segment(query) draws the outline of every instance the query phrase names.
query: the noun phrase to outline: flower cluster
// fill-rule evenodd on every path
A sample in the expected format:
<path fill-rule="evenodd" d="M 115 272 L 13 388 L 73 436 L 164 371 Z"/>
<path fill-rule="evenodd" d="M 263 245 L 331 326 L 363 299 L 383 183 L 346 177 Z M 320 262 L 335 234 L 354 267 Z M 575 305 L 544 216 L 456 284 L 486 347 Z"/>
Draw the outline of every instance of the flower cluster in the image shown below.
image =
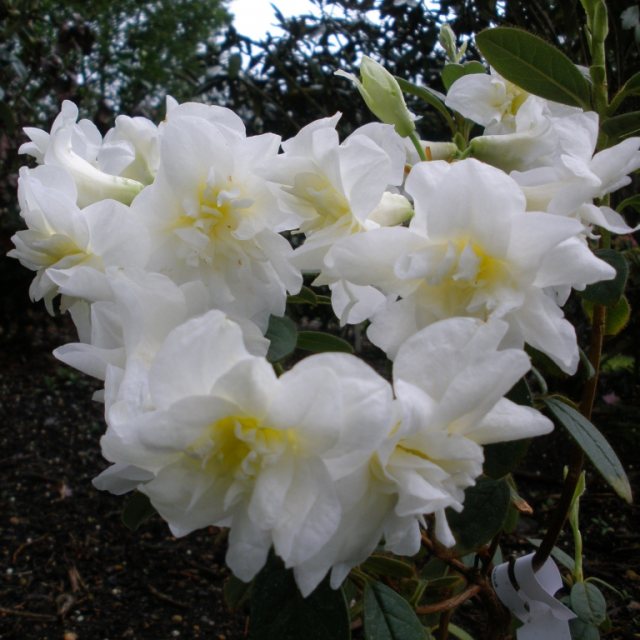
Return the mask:
<path fill-rule="evenodd" d="M 464 508 L 464 492 L 482 473 L 483 445 L 546 434 L 553 425 L 536 410 L 510 402 L 504 395 L 531 368 L 524 344 L 544 352 L 569 374 L 577 369 L 576 333 L 560 309 L 570 291 L 616 275 L 588 246 L 596 225 L 615 232 L 630 231 L 619 214 L 592 201 L 620 187 L 640 163 L 637 137 L 594 155 L 598 117 L 527 95 L 495 74 L 464 76 L 451 87 L 446 104 L 487 128 L 471 145 L 474 158 L 419 161 L 403 135 L 413 135 L 415 121 L 404 105 L 395 109 L 396 87 L 367 58 L 360 89 L 376 111 L 376 91 L 390 91 L 392 100 L 378 109 L 394 122 L 362 126 L 341 142 L 336 129 L 339 115 L 313 122 L 284 143 L 274 134 L 247 136 L 242 120 L 227 108 L 168 100 L 166 119 L 158 126 L 143 118 L 120 116 L 105 138 L 66 101 L 50 132 L 29 128 L 21 151 L 34 157 L 38 166 L 20 171 L 19 202 L 27 229 L 15 234 L 13 256 L 35 272 L 31 297 L 70 312 L 80 339 L 55 351 L 60 360 L 102 381 L 107 429 L 100 443 L 110 466 L 95 479 L 95 486 L 119 494 L 136 489 L 144 493 L 177 536 L 210 525 L 230 528 L 227 563 L 236 575 L 248 581 L 261 569 L 271 548 L 292 569 L 301 592 L 308 595 L 329 572 L 334 588 L 381 543 L 397 554 L 416 554 L 426 514 L 434 514 L 434 533 L 445 546 L 455 544 L 444 510 Z M 368 336 L 393 362 L 392 380 L 386 380 L 355 355 L 325 353 L 309 356 L 278 377 L 267 358 L 269 317 L 284 315 L 288 296 L 299 292 L 306 271 L 330 288 L 333 308 L 343 324 L 368 321 Z M 293 249 L 283 231 L 303 238 Z"/>

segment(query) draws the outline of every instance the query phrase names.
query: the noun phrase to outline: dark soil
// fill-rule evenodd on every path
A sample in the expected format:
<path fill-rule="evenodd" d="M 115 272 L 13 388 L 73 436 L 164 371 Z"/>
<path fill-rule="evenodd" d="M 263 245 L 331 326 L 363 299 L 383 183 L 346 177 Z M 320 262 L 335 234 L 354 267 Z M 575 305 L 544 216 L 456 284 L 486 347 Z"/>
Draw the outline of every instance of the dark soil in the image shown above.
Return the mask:
<path fill-rule="evenodd" d="M 228 612 L 221 593 L 228 573 L 224 565 L 225 534 L 213 528 L 176 540 L 158 517 L 148 521 L 136 532 L 129 531 L 121 522 L 123 499 L 94 489 L 90 480 L 106 466 L 99 453 L 99 438 L 104 429 L 101 405 L 90 398 L 98 384 L 57 363 L 51 355 L 52 349 L 75 338 L 66 318 L 51 319 L 40 307 L 12 303 L 4 309 L 0 343 L 0 639 L 41 640 L 87 640 L 200 638 L 230 640 L 246 638 L 246 616 Z M 585 549 L 585 573 L 609 582 L 618 592 L 604 588 L 613 628 L 605 637 L 624 639 L 640 638 L 640 543 L 638 507 L 625 504 L 591 473 L 588 491 L 581 506 Z M 517 533 L 506 540 L 508 549 L 531 551 L 525 537 L 539 535 L 547 521 L 547 513 L 559 495 L 561 463 L 568 444 L 561 433 L 533 444 L 521 474 L 517 477 L 522 496 L 535 508 L 532 517 L 522 519 Z M 601 413 L 598 417 L 621 454 L 634 485 L 638 486 L 639 409 L 626 408 L 623 417 Z M 475 614 L 464 614 L 460 621 L 473 633 L 469 620 L 482 624 L 483 614 L 475 604 Z M 568 545 L 566 532 L 560 546 Z"/>

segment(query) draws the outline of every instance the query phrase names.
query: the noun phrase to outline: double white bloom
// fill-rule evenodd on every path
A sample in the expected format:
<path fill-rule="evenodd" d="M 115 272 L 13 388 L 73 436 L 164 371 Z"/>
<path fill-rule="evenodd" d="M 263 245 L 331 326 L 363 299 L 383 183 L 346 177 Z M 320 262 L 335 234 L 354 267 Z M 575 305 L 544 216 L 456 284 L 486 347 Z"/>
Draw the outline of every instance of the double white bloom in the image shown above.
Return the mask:
<path fill-rule="evenodd" d="M 595 256 L 578 237 L 583 228 L 576 220 L 544 213 L 527 212 L 525 197 L 516 183 L 502 172 L 470 158 L 452 165 L 440 161 L 416 164 L 407 180 L 406 190 L 414 199 L 415 214 L 408 227 L 384 228 L 357 235 L 336 243 L 326 257 L 320 283 L 343 278 L 358 285 L 372 285 L 392 299 L 373 314 L 368 332 L 369 338 L 393 359 L 401 344 L 420 329 L 436 321 L 455 316 L 468 316 L 482 319 L 501 318 L 509 323 L 509 332 L 504 341 L 505 346 L 521 347 L 527 343 L 547 354 L 566 372 L 575 372 L 579 358 L 574 329 L 545 288 L 566 286 L 582 288 L 589 283 L 614 277 L 616 271 Z M 568 252 L 573 257 L 569 265 L 564 258 Z"/>

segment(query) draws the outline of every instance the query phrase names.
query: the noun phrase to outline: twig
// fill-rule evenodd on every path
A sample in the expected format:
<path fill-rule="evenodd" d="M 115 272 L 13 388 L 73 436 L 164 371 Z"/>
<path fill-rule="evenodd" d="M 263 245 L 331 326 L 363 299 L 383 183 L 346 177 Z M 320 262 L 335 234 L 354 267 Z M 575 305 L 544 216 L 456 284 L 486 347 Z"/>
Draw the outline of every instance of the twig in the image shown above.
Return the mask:
<path fill-rule="evenodd" d="M 4 607 L 0 607 L 0 614 L 11 615 L 33 619 L 51 621 L 56 621 L 57 617 L 49 614 L 42 614 L 26 611 L 6 608 Z"/>
<path fill-rule="evenodd" d="M 424 605 L 417 607 L 416 611 L 418 615 L 425 615 L 435 613 L 450 611 L 476 595 L 482 590 L 482 585 L 476 584 L 469 587 L 464 591 L 457 595 L 437 603 Z"/>
<path fill-rule="evenodd" d="M 184 609 L 190 609 L 189 605 L 183 602 L 176 600 L 170 596 L 159 591 L 149 583 L 147 586 L 152 595 L 165 602 L 167 602 L 177 607 Z"/>

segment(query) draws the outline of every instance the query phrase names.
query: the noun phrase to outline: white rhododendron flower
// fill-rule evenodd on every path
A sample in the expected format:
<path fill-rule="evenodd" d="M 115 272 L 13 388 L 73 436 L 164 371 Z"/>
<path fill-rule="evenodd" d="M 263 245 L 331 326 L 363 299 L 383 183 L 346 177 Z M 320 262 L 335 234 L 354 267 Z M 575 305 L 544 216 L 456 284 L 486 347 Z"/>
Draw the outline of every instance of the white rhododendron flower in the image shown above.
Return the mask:
<path fill-rule="evenodd" d="M 299 229 L 305 234 L 305 242 L 296 252 L 296 264 L 306 271 L 321 270 L 323 257 L 332 244 L 339 238 L 380 226 L 398 224 L 411 215 L 411 206 L 404 196 L 386 191 L 389 186 L 402 184 L 406 157 L 404 143 L 390 125 L 374 124 L 362 126 L 341 143 L 335 128 L 340 113 L 330 118 L 321 119 L 306 126 L 293 138 L 283 143 L 284 154 L 276 178 L 285 185 L 285 191 L 293 196 L 295 209 L 302 219 Z"/>
<path fill-rule="evenodd" d="M 111 412 L 117 402 L 127 411 L 133 406 L 142 411 L 151 406 L 147 386 L 147 374 L 152 361 L 170 331 L 191 318 L 201 315 L 210 309 L 210 300 L 207 290 L 202 283 L 194 282 L 179 286 L 165 276 L 136 269 L 111 268 L 106 271 L 106 280 L 109 290 L 99 299 L 91 300 L 88 317 L 81 316 L 79 309 L 73 314 L 81 342 L 67 344 L 55 350 L 54 355 L 63 362 L 100 380 L 107 380 L 106 409 Z M 256 325 L 245 319 L 237 319 L 242 329 L 247 349 L 254 355 L 266 356 L 268 342 Z"/>
<path fill-rule="evenodd" d="M 78 111 L 77 106 L 69 101 L 64 101 L 60 113 L 54 122 L 50 133 L 31 127 L 25 128 L 25 133 L 31 138 L 31 142 L 21 145 L 19 152 L 31 155 L 41 164 L 61 167 L 72 176 L 76 189 L 77 203 L 80 207 L 109 198 L 129 204 L 142 188 L 143 184 L 133 179 L 110 173 L 100 166 L 99 157 L 102 144 L 102 137 L 95 125 L 86 119 L 77 123 Z M 132 159 L 117 163 L 118 170 L 124 168 Z"/>
<path fill-rule="evenodd" d="M 531 127 L 533 121 L 551 116 L 561 116 L 579 112 L 578 108 L 552 102 L 531 94 L 504 78 L 492 68 L 490 74 L 476 73 L 461 76 L 450 87 L 445 100 L 447 106 L 473 121 L 485 127 L 484 135 L 494 135 L 514 133 Z"/>
<path fill-rule="evenodd" d="M 534 409 L 518 405 L 502 397 L 530 368 L 529 358 L 522 350 L 497 350 L 509 326 L 501 321 L 484 322 L 468 318 L 452 318 L 431 325 L 410 338 L 399 350 L 393 369 L 394 389 L 400 409 L 398 422 L 370 461 L 369 468 L 342 478 L 337 484 L 344 514 L 339 528 L 323 548 L 302 564 L 293 568 L 301 589 L 309 591 L 331 569 L 331 585 L 337 589 L 352 567 L 366 560 L 383 538 L 387 549 L 401 555 L 414 555 L 420 548 L 420 527 L 425 525 L 424 515 L 436 513 L 436 536 L 449 547 L 455 543 L 444 516 L 447 506 L 462 511 L 465 488 L 472 486 L 481 474 L 484 459 L 482 445 L 537 436 L 552 431 L 552 423 Z"/>
<path fill-rule="evenodd" d="M 615 233 L 628 233 L 633 231 L 619 214 L 609 207 L 598 207 L 591 202 L 630 184 L 630 175 L 640 167 L 640 137 L 630 137 L 611 147 L 595 153 L 598 134 L 598 116 L 594 113 L 586 113 L 555 120 L 555 130 L 558 136 L 558 152 L 550 163 L 525 171 L 513 171 L 511 175 L 521 187 L 527 199 L 527 207 L 531 210 L 541 210 L 560 215 L 573 216 L 588 224 L 595 224 Z"/>
<path fill-rule="evenodd" d="M 276 195 L 280 187 L 262 177 L 268 166 L 277 161 L 279 138 L 271 133 L 247 138 L 236 115 L 225 109 L 186 104 L 172 109 L 162 130 L 159 170 L 155 181 L 137 197 L 131 211 L 147 224 L 152 240 L 150 269 L 167 275 L 179 284 L 197 280 L 203 282 L 210 292 L 213 306 L 231 314 L 251 319 L 266 329 L 269 314 L 283 315 L 287 292 L 298 292 L 302 282 L 300 272 L 290 264 L 292 249 L 280 232 L 296 226 L 293 214 L 283 210 Z"/>
<path fill-rule="evenodd" d="M 361 469 L 394 424 L 391 386 L 359 359 L 345 354 L 325 354 L 308 358 L 278 378 L 266 360 L 248 354 L 240 327 L 216 310 L 173 329 L 156 355 L 147 374 L 151 409 L 139 412 L 107 412 L 109 428 L 102 440 L 103 454 L 129 476 L 137 469 L 137 475 L 152 474 L 153 478 L 140 487 L 177 536 L 214 524 L 231 527 L 227 562 L 237 576 L 249 580 L 262 568 L 271 545 L 288 566 L 297 566 L 313 555 L 336 532 L 342 515 L 335 482 Z M 107 488 L 121 479 L 110 472 L 95 479 L 98 487 Z"/>
<path fill-rule="evenodd" d="M 70 297 L 83 297 L 86 291 L 104 291 L 104 270 L 110 266 L 143 267 L 148 259 L 149 243 L 145 227 L 133 217 L 126 206 L 114 200 L 101 200 L 82 209 L 76 204 L 76 184 L 69 173 L 56 166 L 43 165 L 33 169 L 21 168 L 18 194 L 21 212 L 28 228 L 15 234 L 12 239 L 16 247 L 7 255 L 17 258 L 25 266 L 37 272 L 29 293 L 34 300 L 44 299 L 50 311 L 53 298 L 61 292 Z"/>
<path fill-rule="evenodd" d="M 422 328 L 438 320 L 456 316 L 469 316 L 483 319 L 502 318 L 510 324 L 507 345 L 521 347 L 525 342 L 545 353 L 567 372 L 574 372 L 578 363 L 578 352 L 574 330 L 545 288 L 565 285 L 578 287 L 615 276 L 614 269 L 599 259 L 576 237 L 584 228 L 575 220 L 549 214 L 526 212 L 524 196 L 515 182 L 501 171 L 472 159 L 450 164 L 442 162 L 420 163 L 414 167 L 407 180 L 406 191 L 414 198 L 415 214 L 408 228 L 382 228 L 337 242 L 327 256 L 320 282 L 344 279 L 362 286 L 376 286 L 383 294 L 397 297 L 374 314 L 368 333 L 371 340 L 393 358 L 402 342 Z M 571 249 L 572 261 L 564 261 L 557 247 L 562 243 Z"/>

